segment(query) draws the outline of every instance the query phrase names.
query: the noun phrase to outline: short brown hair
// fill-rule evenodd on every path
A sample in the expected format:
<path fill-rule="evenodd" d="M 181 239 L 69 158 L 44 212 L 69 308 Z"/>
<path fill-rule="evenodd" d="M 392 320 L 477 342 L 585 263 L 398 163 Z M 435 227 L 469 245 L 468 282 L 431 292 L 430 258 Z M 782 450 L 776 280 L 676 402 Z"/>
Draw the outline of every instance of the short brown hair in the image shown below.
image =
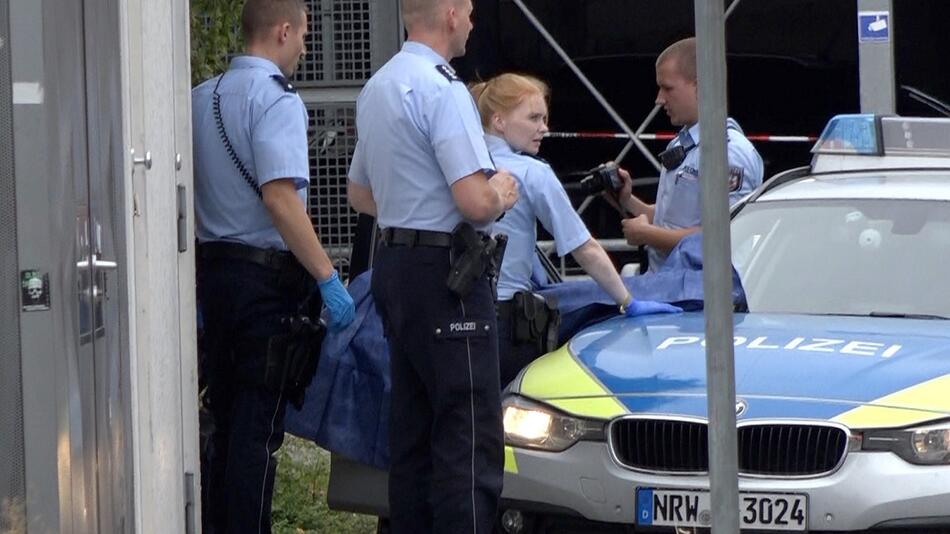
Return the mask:
<path fill-rule="evenodd" d="M 461 0 L 401 0 L 401 13 L 404 23 L 408 27 L 422 26 L 430 28 L 437 23 L 437 19 L 439 11 L 446 3 L 458 4 Z"/>
<path fill-rule="evenodd" d="M 303 0 L 246 0 L 242 11 L 241 26 L 245 43 L 251 42 L 272 27 L 287 22 L 296 28 L 303 23 L 303 14 L 307 12 L 307 8 Z"/>
<path fill-rule="evenodd" d="M 680 40 L 667 47 L 659 56 L 656 62 L 657 67 L 669 60 L 675 60 L 679 72 L 686 80 L 694 82 L 697 80 L 696 55 L 696 39 L 693 37 Z"/>
<path fill-rule="evenodd" d="M 476 102 L 481 118 L 483 127 L 488 129 L 492 116 L 496 113 L 507 113 L 519 106 L 524 99 L 535 94 L 540 94 L 546 101 L 549 96 L 549 88 L 543 81 L 532 76 L 512 73 L 503 73 L 487 81 L 471 85 L 470 90 Z"/>

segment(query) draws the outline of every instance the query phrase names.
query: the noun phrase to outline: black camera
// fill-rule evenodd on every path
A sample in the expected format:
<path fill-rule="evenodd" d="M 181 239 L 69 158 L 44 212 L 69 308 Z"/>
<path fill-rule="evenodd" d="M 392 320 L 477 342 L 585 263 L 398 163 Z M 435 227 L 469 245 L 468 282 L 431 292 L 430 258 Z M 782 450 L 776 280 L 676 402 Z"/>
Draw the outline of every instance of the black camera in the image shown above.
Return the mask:
<path fill-rule="evenodd" d="M 565 184 L 565 189 L 568 190 L 578 191 L 587 196 L 597 194 L 605 190 L 612 191 L 617 191 L 621 189 L 623 185 L 623 181 L 620 176 L 618 171 L 619 167 L 615 162 L 608 162 L 599 165 L 591 170 L 587 171 L 587 175 L 579 182 L 572 184 Z"/>

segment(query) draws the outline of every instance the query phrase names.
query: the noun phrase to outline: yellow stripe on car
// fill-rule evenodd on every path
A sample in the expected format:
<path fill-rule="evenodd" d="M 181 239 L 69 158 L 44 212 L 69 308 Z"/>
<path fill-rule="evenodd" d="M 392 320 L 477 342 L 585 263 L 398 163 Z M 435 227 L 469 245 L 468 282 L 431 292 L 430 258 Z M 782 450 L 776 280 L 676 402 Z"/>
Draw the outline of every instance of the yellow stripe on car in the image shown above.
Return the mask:
<path fill-rule="evenodd" d="M 504 446 L 504 471 L 510 473 L 517 474 L 518 470 L 517 463 L 513 446 Z"/>
<path fill-rule="evenodd" d="M 529 397 L 543 401 L 573 415 L 607 419 L 629 412 L 576 358 L 565 346 L 534 361 L 526 370 L 521 382 L 520 392 Z"/>
<path fill-rule="evenodd" d="M 946 395 L 950 388 L 950 375 L 944 375 L 879 398 L 835 417 L 834 421 L 839 422 L 853 428 L 879 428 L 900 427 L 922 423 L 950 415 L 950 395 Z"/>

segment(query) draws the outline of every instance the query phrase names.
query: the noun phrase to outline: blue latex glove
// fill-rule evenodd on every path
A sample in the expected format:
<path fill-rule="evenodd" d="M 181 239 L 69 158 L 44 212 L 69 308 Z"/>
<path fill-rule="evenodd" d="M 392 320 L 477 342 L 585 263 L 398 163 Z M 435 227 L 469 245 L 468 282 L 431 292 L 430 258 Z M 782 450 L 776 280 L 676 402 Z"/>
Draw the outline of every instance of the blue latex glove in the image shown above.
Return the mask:
<path fill-rule="evenodd" d="M 633 317 L 652 314 L 669 313 L 678 313 L 683 312 L 683 309 L 677 306 L 661 302 L 645 300 L 637 300 L 633 299 L 625 308 L 625 316 L 629 317 Z"/>
<path fill-rule="evenodd" d="M 332 275 L 328 278 L 317 283 L 318 288 L 324 304 L 328 309 L 330 316 L 329 329 L 335 331 L 343 329 L 353 321 L 355 314 L 355 308 L 354 303 L 350 295 L 340 281 L 337 272 L 334 270 Z"/>

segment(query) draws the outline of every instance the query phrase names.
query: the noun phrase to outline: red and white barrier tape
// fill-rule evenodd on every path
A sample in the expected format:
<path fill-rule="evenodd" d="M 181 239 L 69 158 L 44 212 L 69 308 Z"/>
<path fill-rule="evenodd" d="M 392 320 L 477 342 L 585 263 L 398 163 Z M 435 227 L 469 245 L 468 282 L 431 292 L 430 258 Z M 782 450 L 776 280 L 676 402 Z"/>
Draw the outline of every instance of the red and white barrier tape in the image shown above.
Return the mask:
<path fill-rule="evenodd" d="M 629 139 L 630 136 L 624 133 L 604 132 L 548 132 L 545 137 L 558 138 L 585 139 Z M 770 142 L 813 143 L 817 141 L 818 136 L 788 136 L 761 134 L 749 134 L 745 136 L 751 141 Z M 671 140 L 676 137 L 676 133 L 672 132 L 656 132 L 654 133 L 643 133 L 638 135 L 638 139 L 643 140 Z"/>

